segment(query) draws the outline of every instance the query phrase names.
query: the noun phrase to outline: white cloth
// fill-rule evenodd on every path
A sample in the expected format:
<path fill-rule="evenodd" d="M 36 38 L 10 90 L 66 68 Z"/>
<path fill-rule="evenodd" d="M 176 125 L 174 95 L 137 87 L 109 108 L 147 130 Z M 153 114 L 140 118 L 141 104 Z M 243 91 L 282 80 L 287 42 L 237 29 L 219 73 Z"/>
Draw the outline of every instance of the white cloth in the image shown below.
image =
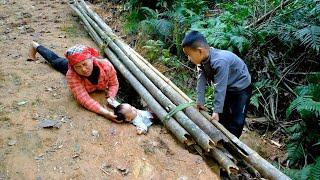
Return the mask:
<path fill-rule="evenodd" d="M 137 112 L 137 116 L 133 119 L 132 124 L 134 124 L 137 128 L 138 129 L 142 129 L 146 132 L 148 131 L 148 127 L 149 127 L 153 124 L 151 120 L 153 117 L 151 113 L 147 111 L 138 110 Z"/>
<path fill-rule="evenodd" d="M 112 98 L 108 98 L 107 100 L 108 104 L 112 105 L 111 106 L 115 108 L 119 105 L 120 105 L 120 103 L 114 99 Z"/>

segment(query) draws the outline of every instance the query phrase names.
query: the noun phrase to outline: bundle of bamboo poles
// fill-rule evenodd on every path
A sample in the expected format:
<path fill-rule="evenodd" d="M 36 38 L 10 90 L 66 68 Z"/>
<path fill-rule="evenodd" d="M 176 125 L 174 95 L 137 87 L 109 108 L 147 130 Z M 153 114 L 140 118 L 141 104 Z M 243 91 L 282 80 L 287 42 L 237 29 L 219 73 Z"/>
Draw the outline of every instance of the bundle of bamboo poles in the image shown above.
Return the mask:
<path fill-rule="evenodd" d="M 212 123 L 207 119 L 210 117 L 208 113 L 202 111 L 201 114 L 194 106 L 186 106 L 184 110 L 179 110 L 180 106 L 190 103 L 191 99 L 187 96 L 167 78 L 157 70 L 146 60 L 114 34 L 109 26 L 93 11 L 89 7 L 83 0 L 75 0 L 69 4 L 84 23 L 87 30 L 90 35 L 95 41 L 104 51 L 107 57 L 121 74 L 126 78 L 131 85 L 144 100 L 148 106 L 179 141 L 187 146 L 194 147 L 200 154 L 212 156 L 228 173 L 235 173 L 239 170 L 234 161 L 240 160 L 248 164 L 255 171 L 259 171 L 263 177 L 270 179 L 289 179 L 289 178 L 261 157 L 237 138 L 225 129 L 222 125 L 217 122 Z M 177 110 L 178 107 L 178 111 L 171 116 L 173 117 L 168 116 L 169 111 Z M 231 156 L 228 151 L 232 152 Z"/>

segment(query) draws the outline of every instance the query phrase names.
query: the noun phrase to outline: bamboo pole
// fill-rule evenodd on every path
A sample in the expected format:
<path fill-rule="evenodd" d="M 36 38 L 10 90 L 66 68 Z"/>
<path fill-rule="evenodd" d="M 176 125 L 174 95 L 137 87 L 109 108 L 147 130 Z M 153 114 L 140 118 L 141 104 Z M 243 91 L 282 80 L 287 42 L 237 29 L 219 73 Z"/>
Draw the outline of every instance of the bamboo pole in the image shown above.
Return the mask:
<path fill-rule="evenodd" d="M 86 15 L 85 11 L 76 3 L 76 7 L 81 11 L 82 15 L 84 15 L 86 19 L 102 38 L 107 41 L 110 47 L 117 55 L 122 61 L 131 71 L 144 85 L 153 95 L 164 107 L 168 107 L 170 110 L 176 108 L 176 106 L 150 81 L 130 60 L 112 40 L 108 37 L 105 34 L 100 28 L 90 17 Z M 180 111 L 173 115 L 177 121 L 192 135 L 195 140 L 205 151 L 209 152 L 215 144 L 206 133 L 205 133 L 191 120 L 181 111 Z"/>
<path fill-rule="evenodd" d="M 135 69 L 139 69 L 146 74 L 148 80 L 150 79 L 165 95 L 177 105 L 182 104 L 189 103 L 185 99 L 180 96 L 175 90 L 164 81 L 156 76 L 153 71 L 136 58 L 128 60 L 131 62 L 131 60 L 139 67 Z M 186 115 L 191 119 L 218 145 L 223 141 L 229 141 L 226 137 L 206 119 L 193 107 L 189 107 L 185 109 Z M 85 8 L 88 13 L 97 23 L 106 33 L 108 37 L 106 37 L 108 46 L 114 46 L 113 40 L 117 44 L 115 45 L 120 47 L 122 51 L 128 54 L 134 54 L 127 51 L 126 47 L 121 44 L 125 44 L 118 39 L 112 32 L 110 27 L 103 22 L 99 16 L 95 14 L 91 14 L 92 10 L 82 1 L 80 1 L 81 5 Z"/>
<path fill-rule="evenodd" d="M 216 148 L 215 149 L 209 152 L 208 155 L 214 158 L 219 164 L 223 164 L 224 165 L 224 169 L 228 172 L 229 176 L 232 172 L 232 174 L 237 174 L 239 170 L 239 169 L 233 161 L 232 162 L 229 158 L 225 158 L 224 159 L 225 155 L 220 149 Z"/>
<path fill-rule="evenodd" d="M 248 155 L 247 157 L 249 161 L 247 162 L 251 162 L 255 167 L 256 169 L 256 166 L 260 166 L 259 163 L 260 165 L 261 158 L 263 163 L 263 161 L 265 161 L 267 165 L 267 166 L 261 166 L 262 167 L 262 175 L 266 177 L 268 177 L 272 179 L 282 178 L 286 179 L 289 177 L 287 177 L 283 174 L 276 172 L 280 170 L 275 169 L 275 171 L 272 170 L 274 170 L 272 165 L 270 166 L 272 167 L 268 166 L 269 163 L 262 158 L 259 155 L 242 143 L 239 139 L 234 136 L 236 138 L 231 138 L 234 143 L 240 148 Z M 274 172 L 270 172 L 273 173 L 275 173 L 275 175 L 270 175 L 268 171 L 266 172 L 265 173 L 265 169 L 269 169 L 267 168 L 271 168 L 271 170 L 269 170 Z M 233 134 L 229 133 L 230 134 L 232 135 Z M 257 163 L 259 164 L 256 164 Z"/>
<path fill-rule="evenodd" d="M 262 174 L 262 176 L 267 178 L 274 179 L 291 179 L 288 177 L 283 173 L 263 158 L 256 152 L 242 142 L 235 136 L 227 130 L 225 128 L 225 127 L 218 122 L 216 121 L 212 121 L 215 125 L 222 129 L 226 130 L 221 131 L 230 139 L 233 144 L 229 144 L 232 149 L 233 150 L 239 153 L 239 154 L 246 162 L 250 164 L 257 170 Z M 202 114 L 208 118 L 210 118 L 210 116 L 206 111 L 201 112 Z"/>
<path fill-rule="evenodd" d="M 212 156 L 220 163 L 222 164 L 220 164 L 229 174 L 229 172 L 233 172 L 234 170 L 238 170 L 238 167 L 229 159 L 223 153 L 215 152 L 210 152 L 213 151 L 218 151 L 216 148 L 212 150 L 208 153 Z M 116 60 L 113 53 L 110 49 L 106 48 L 105 50 L 106 54 L 110 56 L 109 58 L 112 60 Z M 119 67 L 120 72 L 125 73 L 124 69 L 122 68 L 125 66 L 121 65 L 120 61 L 113 61 L 117 68 Z M 94 40 L 95 38 L 99 45 L 102 46 L 100 38 L 97 38 L 98 35 L 94 32 L 90 32 L 89 34 L 93 37 Z M 87 21 L 82 14 L 79 14 L 87 26 L 91 25 L 87 22 Z M 132 84 L 137 84 L 137 82 L 133 82 L 128 79 Z M 81 12 L 77 10 L 76 12 L 79 13 Z M 86 28 L 88 29 L 92 29 L 92 26 L 91 28 Z M 126 70 L 126 74 L 128 71 L 129 70 Z M 149 102 L 147 101 L 147 103 L 151 103 Z M 137 89 L 136 89 L 137 91 L 139 90 Z M 92 31 L 94 30 L 90 30 Z M 126 75 L 125 77 L 127 77 Z"/>
<path fill-rule="evenodd" d="M 111 37 L 112 37 L 116 38 L 118 42 L 114 42 L 119 46 L 123 46 L 126 50 L 124 51 L 129 58 L 138 58 L 142 61 L 150 68 L 160 77 L 174 89 L 182 96 L 186 99 L 190 98 L 184 93 L 169 79 L 160 72 L 151 64 L 143 57 L 128 45 L 121 40 L 121 39 L 116 37 L 112 30 L 100 17 L 100 16 L 90 9 L 86 3 L 82 0 L 80 0 L 80 3 L 85 10 L 87 11 L 89 16 L 93 19 L 94 19 L 97 24 Z M 193 100 L 187 100 L 191 102 Z"/>
<path fill-rule="evenodd" d="M 171 117 L 169 121 L 165 121 L 164 117 L 167 113 L 161 106 L 144 87 L 125 67 L 120 61 L 114 54 L 114 53 L 107 48 L 105 50 L 106 52 L 109 56 L 110 61 L 114 64 L 122 75 L 127 78 L 129 82 L 132 86 L 139 94 L 148 104 L 150 108 L 170 131 L 171 131 L 171 133 L 175 135 L 179 141 L 187 145 L 191 145 L 195 143 L 194 142 L 190 134 L 183 128 L 172 118 Z M 89 23 L 77 8 L 71 4 L 71 8 L 76 12 L 83 21 L 85 24 L 91 36 L 96 42 L 100 47 L 103 47 L 103 42 L 100 38 L 99 36 L 90 25 Z"/>

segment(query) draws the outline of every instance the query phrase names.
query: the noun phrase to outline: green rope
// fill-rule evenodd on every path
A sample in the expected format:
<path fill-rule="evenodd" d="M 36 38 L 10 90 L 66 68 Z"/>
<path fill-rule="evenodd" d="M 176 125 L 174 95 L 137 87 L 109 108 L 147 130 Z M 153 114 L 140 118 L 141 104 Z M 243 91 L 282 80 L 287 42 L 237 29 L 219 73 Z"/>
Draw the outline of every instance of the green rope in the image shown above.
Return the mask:
<path fill-rule="evenodd" d="M 172 109 L 164 118 L 165 123 L 166 122 L 169 121 L 171 117 L 179 111 L 180 111 L 188 107 L 195 105 L 195 104 L 194 102 L 191 102 L 187 103 L 181 104 Z"/>

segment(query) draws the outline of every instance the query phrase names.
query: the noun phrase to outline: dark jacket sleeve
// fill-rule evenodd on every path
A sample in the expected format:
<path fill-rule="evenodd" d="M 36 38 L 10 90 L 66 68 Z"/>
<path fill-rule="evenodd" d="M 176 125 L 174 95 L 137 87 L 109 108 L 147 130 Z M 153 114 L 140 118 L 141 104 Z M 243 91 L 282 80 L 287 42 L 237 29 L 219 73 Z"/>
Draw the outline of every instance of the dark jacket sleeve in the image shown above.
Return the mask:
<path fill-rule="evenodd" d="M 205 75 L 203 71 L 204 70 L 199 69 L 199 74 L 197 78 L 197 103 L 199 104 L 204 105 L 205 101 L 205 97 L 206 81 Z"/>
<path fill-rule="evenodd" d="M 225 61 L 221 59 L 220 61 L 220 59 L 215 62 L 217 63 L 210 65 L 215 69 L 216 73 L 214 79 L 214 87 L 215 91 L 214 102 L 214 107 L 213 112 L 218 113 L 222 113 L 223 111 L 224 104 L 227 86 L 228 82 L 229 68 L 229 64 Z"/>

